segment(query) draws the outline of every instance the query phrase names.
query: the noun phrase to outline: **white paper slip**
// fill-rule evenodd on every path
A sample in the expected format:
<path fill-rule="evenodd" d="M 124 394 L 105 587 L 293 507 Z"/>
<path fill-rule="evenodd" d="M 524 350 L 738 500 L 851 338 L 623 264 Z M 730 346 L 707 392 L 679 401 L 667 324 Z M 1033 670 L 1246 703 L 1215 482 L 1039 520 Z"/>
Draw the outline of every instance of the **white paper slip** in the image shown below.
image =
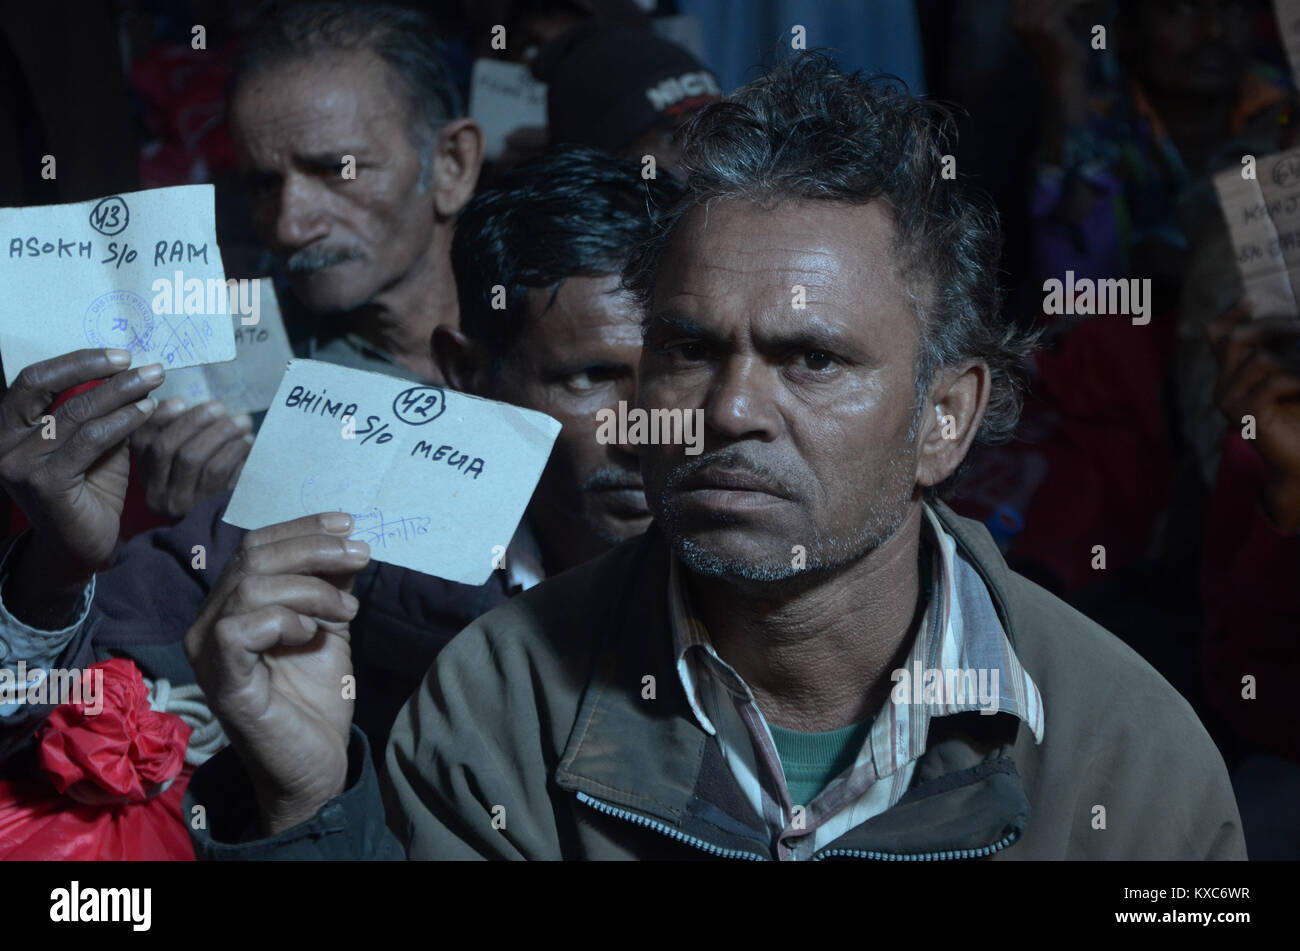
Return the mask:
<path fill-rule="evenodd" d="M 1214 180 L 1246 295 L 1255 302 L 1255 317 L 1299 315 L 1297 290 L 1300 286 L 1300 150 L 1256 158 L 1254 178 L 1244 178 L 1242 169 L 1232 168 L 1216 174 Z"/>
<path fill-rule="evenodd" d="M 368 543 L 373 558 L 465 584 L 482 585 L 497 565 L 517 528 L 561 427 L 559 422 L 539 412 L 374 373 L 308 360 L 291 361 L 241 474 L 223 520 L 241 528 L 254 529 L 320 512 L 343 511 L 355 517 L 354 537 Z"/>
<path fill-rule="evenodd" d="M 475 60 L 472 67 L 469 106 L 469 114 L 483 127 L 485 142 L 485 158 L 490 161 L 498 160 L 504 150 L 507 137 L 521 127 L 547 126 L 546 85 L 535 79 L 526 65 L 482 58 Z"/>
<path fill-rule="evenodd" d="M 133 365 L 160 363 L 167 369 L 234 359 L 235 351 L 223 265 L 216 239 L 212 185 L 191 185 L 126 193 L 80 203 L 0 209 L 0 287 L 0 350 L 7 384 L 27 365 L 87 347 L 123 348 L 133 352 Z"/>
<path fill-rule="evenodd" d="M 215 399 L 221 400 L 231 414 L 260 412 L 270 406 L 293 353 L 282 319 L 272 280 L 268 278 L 255 279 L 258 307 L 253 315 L 235 314 L 231 318 L 237 355 L 234 361 L 183 368 L 167 372 L 165 381 L 150 394 L 159 401 L 178 397 L 193 406 Z M 250 324 L 244 323 L 251 316 L 258 318 Z"/>

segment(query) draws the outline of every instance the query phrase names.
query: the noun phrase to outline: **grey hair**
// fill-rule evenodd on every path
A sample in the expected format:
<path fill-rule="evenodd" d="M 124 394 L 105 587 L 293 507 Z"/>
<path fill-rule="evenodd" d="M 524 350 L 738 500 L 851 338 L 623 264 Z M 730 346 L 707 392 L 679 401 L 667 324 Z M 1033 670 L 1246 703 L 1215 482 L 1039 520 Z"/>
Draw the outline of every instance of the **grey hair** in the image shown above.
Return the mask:
<path fill-rule="evenodd" d="M 359 5 L 337 2 L 317 2 L 288 7 L 255 30 L 229 81 L 227 101 L 231 101 L 240 85 L 253 75 L 290 60 L 308 58 L 317 53 L 369 51 L 386 63 L 395 78 L 394 91 L 406 105 L 411 122 L 410 138 L 420 157 L 421 168 L 418 186 L 422 192 L 431 184 L 438 129 L 464 113 L 461 97 L 448 69 L 444 48 L 428 18 L 414 10 L 382 4 Z"/>
<path fill-rule="evenodd" d="M 982 443 L 1006 442 L 1013 435 L 1023 402 L 1019 368 L 1034 348 L 1037 338 L 1004 318 L 997 274 L 1000 234 L 996 211 L 942 175 L 956 140 L 954 119 L 944 106 L 912 97 L 895 77 L 842 73 L 825 53 L 808 52 L 777 68 L 696 115 L 683 130 L 682 161 L 688 191 L 662 218 L 654 234 L 637 249 L 624 272 L 624 282 L 648 314 L 659 260 L 687 212 L 720 199 L 740 198 L 768 205 L 787 200 L 820 200 L 860 206 L 879 199 L 891 210 L 896 232 L 890 259 L 918 318 L 920 333 L 915 378 L 917 401 L 909 438 L 914 439 L 935 372 L 968 360 L 982 361 L 990 369 L 990 400 L 975 438 Z M 956 479 L 956 473 L 930 494 L 944 494 Z"/>

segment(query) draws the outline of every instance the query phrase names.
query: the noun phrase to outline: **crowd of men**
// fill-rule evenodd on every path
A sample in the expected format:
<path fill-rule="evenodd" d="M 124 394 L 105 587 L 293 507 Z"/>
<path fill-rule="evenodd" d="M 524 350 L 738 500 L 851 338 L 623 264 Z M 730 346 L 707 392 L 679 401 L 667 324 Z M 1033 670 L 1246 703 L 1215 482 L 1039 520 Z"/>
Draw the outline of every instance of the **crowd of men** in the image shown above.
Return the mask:
<path fill-rule="evenodd" d="M 345 513 L 324 513 L 247 532 L 222 521 L 253 423 L 150 399 L 163 373 L 114 350 L 82 350 L 26 368 L 0 402 L 0 484 L 31 522 L 0 564 L 0 660 L 34 669 L 81 668 L 108 656 L 131 658 L 149 678 L 190 685 L 208 712 L 195 720 L 187 804 L 204 805 L 210 821 L 190 834 L 204 858 L 614 859 L 619 858 L 1245 858 L 1241 820 L 1222 755 L 1187 702 L 1131 648 L 1009 566 L 987 529 L 944 503 L 974 445 L 1005 443 L 1017 427 L 1033 334 L 1008 317 L 998 277 L 998 217 L 943 170 L 952 150 L 952 119 L 888 80 L 843 72 L 822 53 L 799 54 L 725 97 L 680 50 L 627 101 L 607 95 L 608 115 L 480 184 L 484 133 L 465 113 L 432 24 L 410 10 L 306 3 L 258 29 L 228 86 L 229 123 L 257 237 L 273 255 L 311 332 L 296 342 L 303 356 L 462 391 L 546 413 L 563 427 L 501 570 L 475 588 L 376 561 Z M 703 412 L 704 451 L 598 442 L 597 413 L 622 404 Z M 152 500 L 179 520 L 118 545 L 133 449 Z M 19 762 L 50 708 L 0 705 L 0 764 Z M 622 26 L 583 26 L 559 41 L 593 61 L 639 47 Z M 1250 409 L 1265 368 L 1232 388 L 1233 411 Z M 647 98 L 646 89 L 685 75 L 697 96 Z M 1245 371 L 1240 320 L 1215 337 Z M 539 56 L 543 71 L 591 73 L 550 48 Z M 340 155 L 356 156 L 356 180 L 339 175 Z M 49 412 L 59 425 L 53 442 L 37 432 Z M 55 407 L 58 394 L 103 378 Z"/>

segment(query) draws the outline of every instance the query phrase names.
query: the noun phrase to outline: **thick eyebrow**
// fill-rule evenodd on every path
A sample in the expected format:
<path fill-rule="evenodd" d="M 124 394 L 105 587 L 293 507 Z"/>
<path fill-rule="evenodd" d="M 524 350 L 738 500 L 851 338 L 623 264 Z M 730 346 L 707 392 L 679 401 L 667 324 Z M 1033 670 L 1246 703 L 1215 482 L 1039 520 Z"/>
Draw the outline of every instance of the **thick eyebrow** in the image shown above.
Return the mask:
<path fill-rule="evenodd" d="M 650 315 L 645 322 L 646 331 L 655 328 L 676 333 L 680 335 L 708 341 L 716 341 L 720 339 L 718 335 L 710 331 L 694 320 L 672 311 L 659 311 Z"/>
<path fill-rule="evenodd" d="M 870 367 L 878 366 L 879 362 L 862 343 L 854 340 L 844 330 L 811 316 L 803 325 L 784 330 L 780 329 L 761 334 L 758 343 L 760 350 L 774 354 L 796 351 L 827 351 Z M 647 330 L 652 324 L 665 331 L 711 343 L 720 342 L 723 337 L 692 319 L 671 311 L 662 311 L 652 315 L 647 323 Z"/>
<path fill-rule="evenodd" d="M 296 156 L 298 161 L 315 166 L 332 166 L 341 164 L 344 154 L 356 155 L 356 151 L 350 152 L 346 149 L 337 151 L 324 151 L 308 153 L 301 153 Z"/>

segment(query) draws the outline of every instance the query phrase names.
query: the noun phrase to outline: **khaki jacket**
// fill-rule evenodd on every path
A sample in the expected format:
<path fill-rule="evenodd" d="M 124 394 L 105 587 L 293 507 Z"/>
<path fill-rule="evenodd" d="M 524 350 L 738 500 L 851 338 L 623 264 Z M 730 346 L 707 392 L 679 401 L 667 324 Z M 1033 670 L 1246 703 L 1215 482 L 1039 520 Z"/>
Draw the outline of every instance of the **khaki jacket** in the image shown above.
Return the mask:
<path fill-rule="evenodd" d="M 692 719 L 675 670 L 667 610 L 668 547 L 654 527 L 650 532 L 491 611 L 456 636 L 399 715 L 389 738 L 382 792 L 395 842 L 381 829 L 375 782 L 359 731 L 354 733 L 352 786 L 312 820 L 271 840 L 230 846 L 196 834 L 200 854 L 210 857 L 408 857 L 423 859 L 775 859 L 762 825 L 731 777 L 716 744 Z M 1186 701 L 1128 646 L 1042 589 L 1009 570 L 985 528 L 936 503 L 935 512 L 983 578 L 1018 657 L 1041 691 L 1045 714 L 1042 744 L 1014 716 L 963 714 L 933 719 L 927 750 L 902 801 L 818 851 L 817 859 L 932 860 L 969 859 L 1244 859 L 1246 846 L 1223 758 Z M 199 771 L 191 788 L 201 798 L 215 760 Z M 654 699 L 643 699 L 647 678 L 654 677 Z"/>

